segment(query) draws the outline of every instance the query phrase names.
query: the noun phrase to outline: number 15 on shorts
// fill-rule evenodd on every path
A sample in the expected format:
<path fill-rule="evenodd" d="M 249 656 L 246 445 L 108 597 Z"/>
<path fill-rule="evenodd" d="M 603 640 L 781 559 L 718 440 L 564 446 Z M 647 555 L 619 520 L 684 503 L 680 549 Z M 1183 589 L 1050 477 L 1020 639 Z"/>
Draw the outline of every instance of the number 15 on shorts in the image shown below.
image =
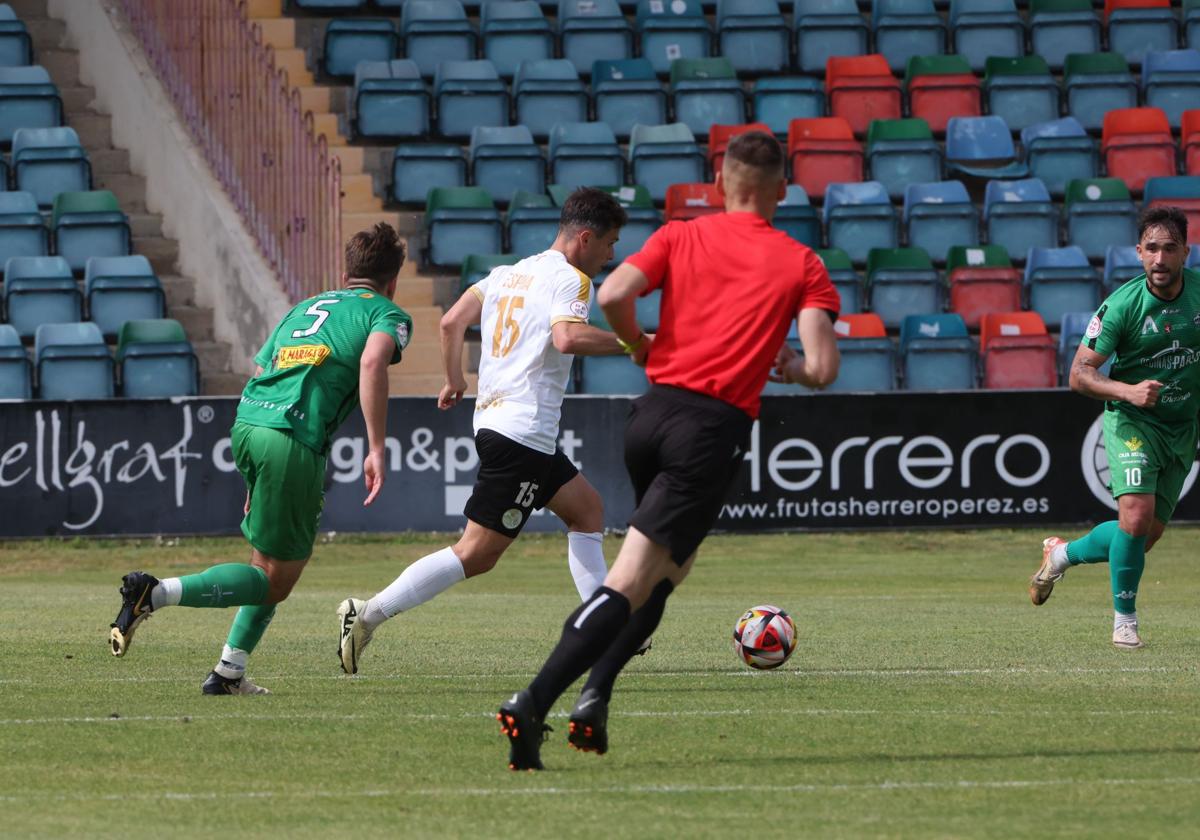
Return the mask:
<path fill-rule="evenodd" d="M 514 502 L 524 508 L 531 507 L 536 497 L 536 492 L 539 485 L 535 482 L 521 482 L 519 486 L 519 490 Z"/>

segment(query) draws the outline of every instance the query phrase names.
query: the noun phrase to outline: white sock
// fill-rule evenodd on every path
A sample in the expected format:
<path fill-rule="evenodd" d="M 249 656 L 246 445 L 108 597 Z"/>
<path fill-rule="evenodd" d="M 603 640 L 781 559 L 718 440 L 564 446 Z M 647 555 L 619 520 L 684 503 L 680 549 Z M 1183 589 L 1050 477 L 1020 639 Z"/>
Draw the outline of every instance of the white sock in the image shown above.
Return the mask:
<path fill-rule="evenodd" d="M 603 583 L 608 571 L 602 548 L 602 532 L 589 533 L 568 531 L 568 558 L 570 571 L 582 600 L 587 600 Z"/>
<path fill-rule="evenodd" d="M 1122 613 L 1114 611 L 1114 630 L 1125 624 L 1132 624 L 1136 626 L 1138 622 L 1136 612 L 1132 613 Z"/>
<path fill-rule="evenodd" d="M 151 593 L 151 609 L 156 610 L 164 606 L 170 606 L 179 605 L 182 594 L 182 584 L 180 578 L 169 578 L 160 580 Z"/>
<path fill-rule="evenodd" d="M 384 620 L 428 601 L 453 585 L 465 579 L 465 573 L 461 561 L 449 546 L 422 558 L 408 566 L 396 580 L 369 600 L 362 619 L 368 629 L 373 629 Z"/>
<path fill-rule="evenodd" d="M 240 679 L 244 674 L 249 654 L 244 650 L 233 648 L 226 644 L 223 649 L 219 663 L 215 666 L 214 671 L 226 679 Z"/>
<path fill-rule="evenodd" d="M 1070 565 L 1066 549 L 1067 542 L 1059 542 L 1051 551 L 1050 559 L 1052 568 L 1056 573 L 1065 571 Z"/>

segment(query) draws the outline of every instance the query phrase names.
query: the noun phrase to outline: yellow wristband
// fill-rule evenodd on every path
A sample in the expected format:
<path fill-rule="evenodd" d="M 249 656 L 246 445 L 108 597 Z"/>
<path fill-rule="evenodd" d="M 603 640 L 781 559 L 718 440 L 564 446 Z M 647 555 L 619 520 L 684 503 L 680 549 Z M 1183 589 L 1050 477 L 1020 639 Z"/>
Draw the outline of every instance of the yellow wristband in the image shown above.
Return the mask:
<path fill-rule="evenodd" d="M 634 353 L 641 347 L 646 337 L 644 331 L 639 333 L 639 337 L 632 343 L 627 343 L 618 336 L 617 337 L 618 343 L 626 354 L 632 355 Z"/>

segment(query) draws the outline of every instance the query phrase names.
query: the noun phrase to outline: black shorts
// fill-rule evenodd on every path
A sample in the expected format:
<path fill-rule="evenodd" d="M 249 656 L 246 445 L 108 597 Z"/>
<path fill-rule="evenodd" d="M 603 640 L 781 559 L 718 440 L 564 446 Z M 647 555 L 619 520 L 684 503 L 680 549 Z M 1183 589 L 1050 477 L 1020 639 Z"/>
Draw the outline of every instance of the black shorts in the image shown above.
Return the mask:
<path fill-rule="evenodd" d="M 553 454 L 546 454 L 523 445 L 493 430 L 483 429 L 476 434 L 475 442 L 480 464 L 473 491 L 463 511 L 469 520 L 510 537 L 517 537 L 532 511 L 544 507 L 558 490 L 578 474 L 578 470 L 567 456 L 557 448 Z"/>
<path fill-rule="evenodd" d="M 738 408 L 715 398 L 671 386 L 655 386 L 632 404 L 625 432 L 625 461 L 635 492 L 636 508 L 629 522 L 655 543 L 668 547 L 673 561 L 681 567 L 696 550 L 716 520 L 731 483 L 740 470 L 754 420 Z"/>

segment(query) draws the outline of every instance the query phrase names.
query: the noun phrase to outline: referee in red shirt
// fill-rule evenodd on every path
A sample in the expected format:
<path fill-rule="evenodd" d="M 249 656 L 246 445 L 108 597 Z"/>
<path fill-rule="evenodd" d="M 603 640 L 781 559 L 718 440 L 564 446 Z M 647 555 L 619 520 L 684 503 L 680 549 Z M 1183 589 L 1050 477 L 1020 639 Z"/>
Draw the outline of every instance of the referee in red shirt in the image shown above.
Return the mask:
<path fill-rule="evenodd" d="M 578 749 L 603 753 L 607 750 L 607 706 L 617 674 L 659 624 L 668 596 L 690 571 L 697 549 L 717 517 L 729 487 L 740 468 L 767 378 L 821 389 L 835 379 L 840 361 L 833 327 L 841 302 L 819 257 L 770 224 L 786 189 L 782 150 L 772 135 L 753 131 L 733 138 L 715 184 L 724 197 L 726 212 L 665 225 L 604 281 L 597 297 L 611 326 L 636 363 L 644 366 L 652 389 L 632 404 L 625 435 L 625 459 L 637 501 L 626 539 L 602 586 L 566 619 L 561 639 L 532 684 L 503 703 L 497 716 L 510 742 L 510 769 L 541 769 L 540 752 L 547 713 L 560 694 L 590 667 L 591 673 L 570 716 L 568 741 Z M 660 327 L 654 337 L 641 331 L 635 319 L 635 297 L 661 288 Z M 785 338 L 792 320 L 798 320 L 803 356 L 788 348 Z"/>

